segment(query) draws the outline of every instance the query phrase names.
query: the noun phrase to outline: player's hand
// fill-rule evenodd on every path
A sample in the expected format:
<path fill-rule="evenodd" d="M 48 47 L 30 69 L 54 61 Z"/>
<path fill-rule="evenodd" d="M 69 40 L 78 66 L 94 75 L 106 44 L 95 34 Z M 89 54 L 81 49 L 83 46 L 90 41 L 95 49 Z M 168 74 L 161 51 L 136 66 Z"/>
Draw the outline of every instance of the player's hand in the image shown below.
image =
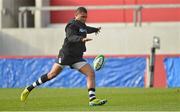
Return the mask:
<path fill-rule="evenodd" d="M 99 32 L 100 34 L 101 27 L 96 28 L 99 30 L 96 32 L 95 33 L 96 36 Z"/>
<path fill-rule="evenodd" d="M 85 42 L 93 40 L 93 39 L 88 38 L 84 38 L 83 37 L 82 42 Z"/>

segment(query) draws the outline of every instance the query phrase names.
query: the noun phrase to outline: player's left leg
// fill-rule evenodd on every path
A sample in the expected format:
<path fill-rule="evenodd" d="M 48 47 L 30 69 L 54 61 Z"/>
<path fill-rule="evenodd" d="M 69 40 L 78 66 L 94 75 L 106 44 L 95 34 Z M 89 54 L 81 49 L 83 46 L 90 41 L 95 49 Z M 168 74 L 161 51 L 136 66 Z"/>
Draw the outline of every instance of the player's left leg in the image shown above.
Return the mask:
<path fill-rule="evenodd" d="M 92 106 L 104 105 L 107 101 L 106 99 L 100 100 L 102 99 L 96 99 L 95 90 L 95 75 L 94 71 L 90 65 L 86 62 L 80 62 L 76 63 L 72 66 L 77 69 L 86 76 L 87 80 L 87 86 L 89 94 L 89 101 L 90 99 L 89 105 Z"/>
<path fill-rule="evenodd" d="M 58 75 L 63 69 L 63 68 L 64 67 L 59 64 L 58 63 L 54 63 L 54 66 L 53 64 L 52 68 L 49 73 L 43 75 L 36 81 L 32 84 L 26 88 L 25 88 L 21 94 L 21 101 L 25 102 L 28 96 L 33 89 L 42 84 L 52 79 Z"/>

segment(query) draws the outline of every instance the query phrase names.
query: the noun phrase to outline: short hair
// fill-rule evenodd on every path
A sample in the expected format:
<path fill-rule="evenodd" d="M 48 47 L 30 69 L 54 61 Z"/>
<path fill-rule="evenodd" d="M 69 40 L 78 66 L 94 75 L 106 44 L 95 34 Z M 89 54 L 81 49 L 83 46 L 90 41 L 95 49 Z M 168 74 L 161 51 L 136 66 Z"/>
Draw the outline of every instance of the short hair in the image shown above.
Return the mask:
<path fill-rule="evenodd" d="M 86 13 L 87 13 L 87 9 L 84 7 L 78 7 L 76 10 L 76 14 L 79 13 L 83 13 L 81 12 Z"/>

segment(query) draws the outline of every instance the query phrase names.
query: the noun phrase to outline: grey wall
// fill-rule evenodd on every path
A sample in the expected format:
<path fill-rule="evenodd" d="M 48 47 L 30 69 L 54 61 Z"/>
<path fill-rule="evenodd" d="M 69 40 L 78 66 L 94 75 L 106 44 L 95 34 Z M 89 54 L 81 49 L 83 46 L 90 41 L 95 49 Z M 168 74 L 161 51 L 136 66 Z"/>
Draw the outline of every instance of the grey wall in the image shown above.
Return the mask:
<path fill-rule="evenodd" d="M 35 13 L 35 26 L 36 28 L 47 27 L 50 23 L 50 16 L 49 11 L 38 11 L 38 9 Z M 49 5 L 49 0 L 36 0 L 36 7 L 50 6 Z"/>
<path fill-rule="evenodd" d="M 2 26 L 2 0 L 0 0 L 0 30 Z"/>
<path fill-rule="evenodd" d="M 1 27 L 4 28 L 18 27 L 18 8 L 21 6 L 35 6 L 35 0 L 1 0 L 2 9 L 5 9 L 7 13 L 3 15 L 4 14 L 1 14 L 2 24 L 1 22 Z M 28 19 L 29 17 L 28 21 L 29 19 L 28 24 L 30 26 L 34 26 L 33 15 L 29 14 L 28 15 Z"/>
<path fill-rule="evenodd" d="M 137 28 L 130 26 L 121 26 L 117 24 L 113 24 L 109 25 L 105 24 L 101 25 L 102 24 L 94 24 L 94 26 L 102 26 L 102 30 L 100 34 L 96 36 L 93 34 L 89 35 L 90 38 L 93 38 L 93 41 L 88 42 L 87 45 L 88 48 L 86 53 L 87 55 L 102 54 L 149 54 L 152 43 L 153 36 L 157 36 L 161 38 L 161 49 L 156 53 L 165 54 L 175 54 L 180 53 L 180 25 L 176 25 L 160 26 L 145 26 L 141 28 Z M 35 29 L 5 29 L 1 30 L 0 37 L 0 55 L 56 55 L 61 47 L 65 36 L 64 29 L 64 24 L 62 27 L 58 28 Z"/>
<path fill-rule="evenodd" d="M 42 23 L 42 27 L 47 27 L 50 23 L 50 12 L 49 11 L 46 11 L 42 12 L 42 21 L 41 19 Z M 42 0 L 43 2 L 42 1 L 42 6 L 49 6 L 50 2 L 49 4 L 49 0 Z"/>

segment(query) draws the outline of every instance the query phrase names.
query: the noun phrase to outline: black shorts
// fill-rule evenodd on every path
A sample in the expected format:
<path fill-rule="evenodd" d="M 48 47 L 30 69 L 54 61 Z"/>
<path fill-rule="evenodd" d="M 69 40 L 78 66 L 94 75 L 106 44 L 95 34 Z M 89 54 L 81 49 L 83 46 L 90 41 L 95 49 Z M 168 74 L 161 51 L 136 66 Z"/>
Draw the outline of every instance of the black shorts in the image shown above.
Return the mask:
<path fill-rule="evenodd" d="M 80 56 L 75 56 L 67 55 L 61 50 L 60 49 L 57 59 L 54 61 L 62 67 L 66 66 L 70 66 L 72 68 L 79 69 L 86 64 L 87 64 L 86 60 L 82 58 L 84 57 Z"/>

